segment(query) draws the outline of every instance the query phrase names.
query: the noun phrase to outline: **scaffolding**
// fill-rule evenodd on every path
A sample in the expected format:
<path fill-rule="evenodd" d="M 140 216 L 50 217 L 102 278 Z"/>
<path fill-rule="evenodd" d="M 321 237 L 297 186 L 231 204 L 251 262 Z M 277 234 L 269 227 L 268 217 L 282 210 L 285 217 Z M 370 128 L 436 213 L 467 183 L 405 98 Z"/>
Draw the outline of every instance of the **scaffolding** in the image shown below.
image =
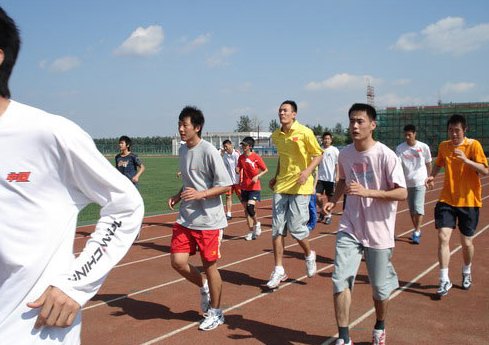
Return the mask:
<path fill-rule="evenodd" d="M 466 116 L 468 127 L 466 137 L 477 139 L 482 145 L 487 155 L 489 152 L 489 102 L 482 102 L 478 103 L 440 103 L 436 106 L 403 107 L 399 108 L 393 107 L 388 107 L 384 110 L 377 110 L 377 121 L 376 138 L 394 150 L 398 144 L 405 141 L 403 130 L 404 126 L 408 124 L 412 124 L 416 126 L 417 133 L 416 138 L 430 146 L 431 152 L 435 157 L 437 154 L 438 146 L 441 141 L 448 140 L 446 123 L 449 117 L 454 114 L 460 114 Z"/>

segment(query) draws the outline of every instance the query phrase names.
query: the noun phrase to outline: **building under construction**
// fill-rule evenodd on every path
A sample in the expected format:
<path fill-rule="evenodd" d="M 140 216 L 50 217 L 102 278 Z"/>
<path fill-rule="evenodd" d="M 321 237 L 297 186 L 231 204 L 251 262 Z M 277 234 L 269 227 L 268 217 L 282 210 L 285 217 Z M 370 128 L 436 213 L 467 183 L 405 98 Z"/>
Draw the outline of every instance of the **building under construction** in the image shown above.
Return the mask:
<path fill-rule="evenodd" d="M 468 127 L 466 137 L 477 139 L 482 145 L 487 156 L 489 152 L 489 102 L 482 103 L 440 103 L 436 106 L 419 106 L 395 108 L 388 107 L 384 110 L 377 110 L 377 121 L 376 138 L 394 150 L 398 144 L 405 141 L 403 130 L 404 126 L 408 124 L 412 124 L 416 126 L 417 134 L 416 138 L 430 146 L 433 157 L 437 155 L 438 146 L 440 142 L 448 139 L 447 132 L 447 121 L 450 116 L 454 114 L 460 114 L 466 116 Z"/>

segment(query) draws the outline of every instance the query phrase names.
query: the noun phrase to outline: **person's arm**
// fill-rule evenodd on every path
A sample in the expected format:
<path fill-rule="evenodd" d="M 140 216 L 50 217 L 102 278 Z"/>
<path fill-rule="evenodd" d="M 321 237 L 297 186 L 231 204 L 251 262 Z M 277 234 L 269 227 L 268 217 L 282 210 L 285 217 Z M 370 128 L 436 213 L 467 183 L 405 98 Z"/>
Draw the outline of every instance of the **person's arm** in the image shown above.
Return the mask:
<path fill-rule="evenodd" d="M 273 190 L 276 183 L 276 179 L 279 174 L 280 170 L 280 158 L 278 158 L 277 166 L 275 175 L 269 182 L 269 188 Z"/>
<path fill-rule="evenodd" d="M 430 176 L 432 171 L 432 166 L 431 162 L 425 163 L 426 165 L 427 172 L 427 176 Z"/>
<path fill-rule="evenodd" d="M 259 172 L 259 173 L 252 178 L 252 181 L 255 183 L 264 175 L 268 172 L 268 169 L 263 160 L 260 156 L 258 159 L 258 160 L 257 164 Z"/>
<path fill-rule="evenodd" d="M 301 185 L 305 184 L 308 178 L 316 167 L 319 165 L 323 157 L 322 154 L 318 156 L 314 156 L 307 168 L 300 172 L 297 181 L 297 183 Z"/>
<path fill-rule="evenodd" d="M 435 163 L 431 170 L 431 172 L 425 182 L 425 186 L 430 190 L 434 188 L 434 180 L 437 175 L 441 169 L 442 167 L 438 165 Z"/>
<path fill-rule="evenodd" d="M 314 172 L 314 180 L 313 187 L 314 193 L 315 193 L 317 185 L 318 179 L 318 171 L 317 168 Z"/>
<path fill-rule="evenodd" d="M 324 212 L 329 213 L 336 205 L 339 199 L 341 198 L 345 191 L 346 187 L 346 183 L 345 179 L 340 178 L 338 181 L 337 185 L 335 186 L 335 190 L 333 196 L 330 201 L 324 204 L 323 209 Z"/>
<path fill-rule="evenodd" d="M 370 198 L 379 199 L 387 201 L 401 201 L 407 199 L 407 189 L 396 184 L 394 188 L 389 190 L 381 190 L 367 189 L 362 185 L 354 181 L 352 181 L 346 188 L 345 193 L 348 195 L 354 195 L 366 198 Z"/>
<path fill-rule="evenodd" d="M 167 202 L 170 209 L 173 210 L 174 210 L 174 206 L 179 202 L 181 201 L 181 194 L 183 190 L 183 185 L 178 192 L 174 195 L 169 198 Z M 181 174 L 180 171 L 179 173 Z"/>
<path fill-rule="evenodd" d="M 335 182 L 338 183 L 339 181 L 339 166 L 337 162 L 335 165 Z"/>
<path fill-rule="evenodd" d="M 145 170 L 145 167 L 143 163 L 142 165 L 141 163 L 140 168 L 136 174 L 132 179 L 132 180 L 134 183 L 138 182 L 139 178 Z"/>
<path fill-rule="evenodd" d="M 483 175 L 489 175 L 489 170 L 487 166 L 482 163 L 479 163 L 472 160 L 466 157 L 465 153 L 460 149 L 454 149 L 454 153 L 456 157 L 460 159 L 471 168 L 477 172 Z"/>
<path fill-rule="evenodd" d="M 27 304 L 32 308 L 41 308 L 35 324 L 36 329 L 42 326 L 66 327 L 71 325 L 81 307 L 96 294 L 109 272 L 127 252 L 139 232 L 144 212 L 143 200 L 135 187 L 124 175 L 120 174 L 98 150 L 90 136 L 73 123 L 64 119 L 53 131 L 57 138 L 58 148 L 63 157 L 60 164 L 66 185 L 75 204 L 82 205 L 94 202 L 101 206 L 100 217 L 90 238 L 86 243 L 82 252 L 71 264 L 69 268 L 53 277 L 45 291 L 34 301 Z"/>

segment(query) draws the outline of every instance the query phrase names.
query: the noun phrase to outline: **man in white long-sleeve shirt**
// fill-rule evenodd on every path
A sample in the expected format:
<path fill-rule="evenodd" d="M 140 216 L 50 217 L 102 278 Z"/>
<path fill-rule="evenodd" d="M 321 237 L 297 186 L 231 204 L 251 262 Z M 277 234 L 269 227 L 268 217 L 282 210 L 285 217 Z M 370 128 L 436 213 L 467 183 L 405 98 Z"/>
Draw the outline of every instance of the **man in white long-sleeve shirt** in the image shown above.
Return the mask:
<path fill-rule="evenodd" d="M 81 316 L 81 307 L 95 295 L 112 267 L 124 256 L 138 233 L 144 211 L 142 200 L 136 189 L 128 179 L 117 171 L 98 151 L 89 135 L 69 120 L 11 100 L 8 85 L 8 81 L 19 51 L 20 41 L 18 31 L 12 19 L 0 7 L 0 148 L 4 162 L 0 166 L 0 298 L 0 343 L 31 345 L 75 345 L 80 344 Z M 76 259 L 73 253 L 73 246 L 78 212 L 91 202 L 95 202 L 102 206 L 99 219 L 94 232 L 80 255 Z"/>

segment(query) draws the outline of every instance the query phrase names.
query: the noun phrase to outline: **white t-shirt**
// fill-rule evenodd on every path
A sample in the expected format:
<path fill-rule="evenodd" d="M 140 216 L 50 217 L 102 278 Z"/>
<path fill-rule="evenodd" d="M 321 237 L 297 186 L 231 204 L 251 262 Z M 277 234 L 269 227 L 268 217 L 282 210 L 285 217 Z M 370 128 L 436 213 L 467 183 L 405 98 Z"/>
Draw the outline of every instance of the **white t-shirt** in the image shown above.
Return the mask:
<path fill-rule="evenodd" d="M 133 242 L 139 230 L 144 212 L 143 202 L 138 192 L 129 179 L 119 173 L 97 149 L 89 135 L 71 121 L 16 102 L 12 101 L 0 119 L 0 144 L 3 162 L 0 166 L 0 297 L 0 342 L 27 345 L 80 345 L 81 311 L 77 316 L 72 326 L 67 328 L 45 327 L 38 331 L 33 328 L 38 314 L 42 308 L 32 309 L 25 304 L 35 301 L 50 285 L 58 287 L 82 306 L 95 295 L 112 267 L 123 257 Z M 101 204 L 100 218 L 82 253 L 76 258 L 72 252 L 78 212 L 91 202 Z"/>
<path fill-rule="evenodd" d="M 326 149 L 324 149 L 323 158 L 321 162 L 318 167 L 318 180 L 331 182 L 335 182 L 336 176 L 336 166 L 338 163 L 339 150 L 335 146 L 331 146 Z"/>
<path fill-rule="evenodd" d="M 403 169 L 406 181 L 407 187 L 414 187 L 424 185 L 425 181 L 428 176 L 427 173 L 426 164 L 431 162 L 432 159 L 429 147 L 424 143 L 417 140 L 414 146 L 410 146 L 405 142 L 397 146 L 396 151 L 397 156 L 401 159 Z"/>
<path fill-rule="evenodd" d="M 339 224 L 339 230 L 348 233 L 362 245 L 376 249 L 385 249 L 394 247 L 394 235 L 397 206 L 398 202 L 348 195 L 346 199 L 345 209 Z M 360 152 L 355 149 L 354 144 L 350 144 L 339 153 L 339 178 L 344 179 L 347 186 L 353 181 L 357 182 L 367 189 L 380 190 L 391 190 L 397 185 L 406 189 L 405 180 L 400 161 L 393 151 L 380 142 L 376 142 L 370 149 Z"/>
<path fill-rule="evenodd" d="M 224 151 L 224 153 L 222 157 L 227 170 L 231 178 L 233 185 L 239 184 L 240 179 L 240 175 L 236 172 L 236 168 L 238 164 L 238 161 L 240 154 L 237 150 L 232 150 L 234 151 L 230 154 L 226 151 Z"/>
<path fill-rule="evenodd" d="M 232 185 L 231 179 L 225 167 L 219 151 L 211 144 L 205 140 L 201 140 L 196 146 L 190 148 L 186 145 L 181 146 L 179 150 L 180 162 L 180 170 L 182 173 L 183 188 L 190 187 L 198 191 L 207 190 L 215 186 L 223 187 Z M 182 200 L 179 209 L 179 215 L 176 222 L 184 227 L 195 230 L 213 230 L 222 229 L 228 225 L 220 196 L 196 200 L 186 201 Z"/>

